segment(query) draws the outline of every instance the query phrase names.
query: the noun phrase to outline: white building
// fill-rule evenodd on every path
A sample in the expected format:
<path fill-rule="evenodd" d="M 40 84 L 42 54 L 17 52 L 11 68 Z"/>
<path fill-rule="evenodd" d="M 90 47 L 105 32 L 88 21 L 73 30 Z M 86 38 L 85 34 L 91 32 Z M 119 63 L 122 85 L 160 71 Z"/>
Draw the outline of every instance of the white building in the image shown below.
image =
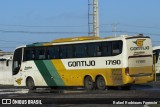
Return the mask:
<path fill-rule="evenodd" d="M 12 63 L 13 53 L 9 52 L 0 52 L 0 85 L 13 85 L 12 74 Z"/>

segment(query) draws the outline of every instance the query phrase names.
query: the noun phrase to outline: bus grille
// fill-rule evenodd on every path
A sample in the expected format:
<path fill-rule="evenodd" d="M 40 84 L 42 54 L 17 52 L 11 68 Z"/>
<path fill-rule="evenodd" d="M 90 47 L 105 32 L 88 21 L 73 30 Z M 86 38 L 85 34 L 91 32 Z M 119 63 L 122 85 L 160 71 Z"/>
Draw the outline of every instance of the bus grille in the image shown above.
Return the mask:
<path fill-rule="evenodd" d="M 122 69 L 112 69 L 112 79 L 113 85 L 122 85 L 123 84 L 122 75 Z"/>

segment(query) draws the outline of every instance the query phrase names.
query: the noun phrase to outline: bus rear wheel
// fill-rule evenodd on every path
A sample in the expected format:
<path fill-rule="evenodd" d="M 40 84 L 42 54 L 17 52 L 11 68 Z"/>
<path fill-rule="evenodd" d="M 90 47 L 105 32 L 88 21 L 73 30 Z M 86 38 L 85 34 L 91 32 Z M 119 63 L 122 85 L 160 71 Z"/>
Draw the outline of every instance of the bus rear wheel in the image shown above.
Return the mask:
<path fill-rule="evenodd" d="M 96 88 L 100 90 L 105 90 L 106 88 L 106 86 L 104 78 L 102 76 L 98 76 L 96 80 Z"/>
<path fill-rule="evenodd" d="M 33 79 L 30 77 L 28 77 L 26 81 L 26 86 L 27 86 L 29 90 L 33 90 L 36 89 L 35 86 Z"/>
<path fill-rule="evenodd" d="M 88 76 L 84 78 L 84 86 L 86 90 L 93 90 L 94 86 L 94 83 L 91 77 L 89 76 Z"/>

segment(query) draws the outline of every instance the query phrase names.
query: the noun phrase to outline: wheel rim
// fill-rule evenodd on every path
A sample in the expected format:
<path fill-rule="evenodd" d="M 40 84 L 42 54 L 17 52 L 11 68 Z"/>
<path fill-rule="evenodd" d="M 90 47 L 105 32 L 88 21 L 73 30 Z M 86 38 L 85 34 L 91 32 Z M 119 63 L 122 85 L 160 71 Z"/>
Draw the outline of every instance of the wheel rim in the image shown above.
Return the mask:
<path fill-rule="evenodd" d="M 92 90 L 93 88 L 93 82 L 91 77 L 87 77 L 86 76 L 84 85 L 86 90 Z"/>
<path fill-rule="evenodd" d="M 34 86 L 34 82 L 33 81 L 29 81 L 28 83 L 28 87 L 33 87 Z"/>
<path fill-rule="evenodd" d="M 101 90 L 104 90 L 106 88 L 104 78 L 102 77 L 98 77 L 97 80 L 96 85 L 97 83 L 97 88 Z"/>
<path fill-rule="evenodd" d="M 32 78 L 28 78 L 27 83 L 27 87 L 30 89 L 34 89 L 35 84 L 34 83 L 33 79 Z"/>

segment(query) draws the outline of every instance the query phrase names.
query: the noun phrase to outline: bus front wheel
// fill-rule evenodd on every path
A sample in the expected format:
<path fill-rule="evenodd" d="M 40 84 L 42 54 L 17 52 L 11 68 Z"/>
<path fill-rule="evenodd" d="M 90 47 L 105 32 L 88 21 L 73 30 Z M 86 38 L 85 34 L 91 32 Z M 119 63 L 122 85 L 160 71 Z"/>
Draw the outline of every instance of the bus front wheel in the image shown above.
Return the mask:
<path fill-rule="evenodd" d="M 28 90 L 32 90 L 37 89 L 35 87 L 34 80 L 30 77 L 28 77 L 26 81 L 26 86 L 30 89 Z"/>
<path fill-rule="evenodd" d="M 103 77 L 102 76 L 98 76 L 96 80 L 96 88 L 100 90 L 105 90 L 106 88 L 105 81 Z"/>
<path fill-rule="evenodd" d="M 94 83 L 91 77 L 89 76 L 88 76 L 84 78 L 84 86 L 86 90 L 93 90 L 94 86 Z"/>

